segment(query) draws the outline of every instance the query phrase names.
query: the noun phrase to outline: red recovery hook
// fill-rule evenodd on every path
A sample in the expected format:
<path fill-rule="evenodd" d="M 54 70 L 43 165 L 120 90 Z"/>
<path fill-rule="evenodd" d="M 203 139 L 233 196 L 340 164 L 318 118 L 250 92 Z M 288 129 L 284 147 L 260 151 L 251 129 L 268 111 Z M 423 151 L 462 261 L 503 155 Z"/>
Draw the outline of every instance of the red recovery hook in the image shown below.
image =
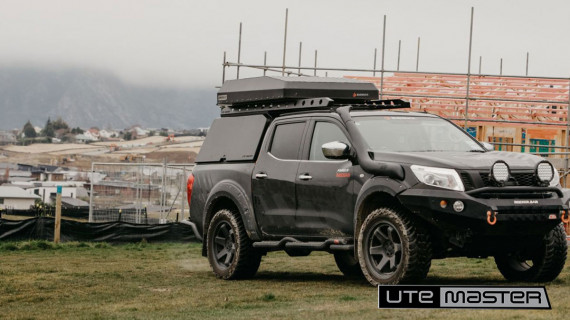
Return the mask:
<path fill-rule="evenodd" d="M 570 223 L 570 217 L 565 216 L 567 215 L 567 211 L 565 210 L 563 210 L 561 215 L 561 221 L 565 224 L 566 224 Z"/>
<path fill-rule="evenodd" d="M 487 212 L 487 221 L 489 225 L 495 225 L 497 221 L 496 214 L 497 214 L 496 212 L 488 211 Z"/>

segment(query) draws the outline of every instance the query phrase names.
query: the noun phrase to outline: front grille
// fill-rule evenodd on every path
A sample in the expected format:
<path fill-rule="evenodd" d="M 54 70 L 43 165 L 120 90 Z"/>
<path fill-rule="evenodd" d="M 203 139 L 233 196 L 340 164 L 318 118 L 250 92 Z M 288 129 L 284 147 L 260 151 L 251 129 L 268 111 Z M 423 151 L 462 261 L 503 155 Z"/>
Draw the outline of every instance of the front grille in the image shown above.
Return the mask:
<path fill-rule="evenodd" d="M 473 181 L 469 173 L 465 172 L 461 172 L 463 173 L 460 173 L 460 176 L 466 191 L 472 190 L 476 188 L 475 187 L 473 183 Z"/>
<path fill-rule="evenodd" d="M 517 172 L 515 173 L 511 173 L 511 178 L 508 184 L 518 186 L 537 186 L 536 181 L 534 176 L 534 172 Z M 484 186 L 489 187 L 497 186 L 494 180 L 490 176 L 490 172 L 480 172 L 480 176 Z"/>
<path fill-rule="evenodd" d="M 484 186 L 487 187 L 495 186 L 495 184 L 493 180 L 491 178 L 489 172 L 480 172 L 480 176 Z"/>
<path fill-rule="evenodd" d="M 516 180 L 519 186 L 536 186 L 534 172 L 530 172 L 532 173 L 512 173 L 513 178 Z"/>

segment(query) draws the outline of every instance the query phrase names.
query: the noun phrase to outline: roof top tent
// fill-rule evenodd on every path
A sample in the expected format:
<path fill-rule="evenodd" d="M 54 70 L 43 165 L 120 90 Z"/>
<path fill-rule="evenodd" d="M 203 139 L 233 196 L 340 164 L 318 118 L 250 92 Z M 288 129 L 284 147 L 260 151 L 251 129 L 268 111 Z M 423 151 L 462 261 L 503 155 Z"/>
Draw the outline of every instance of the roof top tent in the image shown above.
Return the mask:
<path fill-rule="evenodd" d="M 260 77 L 226 81 L 217 94 L 217 103 L 220 107 L 222 116 L 268 113 L 278 113 L 319 109 L 327 108 L 333 105 L 377 105 L 386 108 L 410 107 L 408 103 L 398 100 L 378 101 L 379 91 L 372 83 L 358 80 L 342 78 L 298 77 L 282 77 L 264 76 Z"/>
<path fill-rule="evenodd" d="M 358 80 L 341 78 L 299 77 L 282 77 L 265 76 L 259 77 L 225 81 L 217 96 L 218 105 L 233 105 L 296 100 L 309 98 L 326 97 L 333 99 L 338 102 L 354 102 L 358 103 L 378 99 L 378 89 L 371 83 Z"/>

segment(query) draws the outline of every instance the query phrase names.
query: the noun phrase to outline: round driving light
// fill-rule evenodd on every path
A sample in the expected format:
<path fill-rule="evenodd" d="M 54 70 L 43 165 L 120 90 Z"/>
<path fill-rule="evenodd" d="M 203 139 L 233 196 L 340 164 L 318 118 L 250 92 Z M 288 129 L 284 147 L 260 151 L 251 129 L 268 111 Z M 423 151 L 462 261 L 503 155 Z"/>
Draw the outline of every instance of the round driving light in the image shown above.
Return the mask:
<path fill-rule="evenodd" d="M 464 209 L 464 204 L 463 202 L 458 200 L 453 203 L 453 209 L 457 212 L 462 212 Z"/>
<path fill-rule="evenodd" d="M 508 166 L 505 162 L 499 161 L 493 165 L 492 170 L 492 176 L 495 181 L 503 183 L 508 181 L 509 177 L 509 168 Z"/>
<path fill-rule="evenodd" d="M 538 164 L 536 171 L 537 176 L 540 181 L 545 183 L 549 182 L 553 179 L 554 175 L 554 169 L 552 165 L 550 163 L 546 162 L 542 162 Z"/>

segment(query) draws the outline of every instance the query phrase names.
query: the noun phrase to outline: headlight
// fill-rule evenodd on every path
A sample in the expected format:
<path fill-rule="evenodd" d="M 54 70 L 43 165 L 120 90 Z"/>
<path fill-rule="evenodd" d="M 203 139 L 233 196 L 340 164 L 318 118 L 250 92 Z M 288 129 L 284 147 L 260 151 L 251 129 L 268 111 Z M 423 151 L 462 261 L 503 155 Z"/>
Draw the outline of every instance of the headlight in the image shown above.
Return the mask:
<path fill-rule="evenodd" d="M 451 169 L 430 167 L 412 165 L 411 169 L 417 178 L 423 183 L 427 185 L 433 186 L 459 191 L 465 191 L 464 186 L 456 170 Z"/>

